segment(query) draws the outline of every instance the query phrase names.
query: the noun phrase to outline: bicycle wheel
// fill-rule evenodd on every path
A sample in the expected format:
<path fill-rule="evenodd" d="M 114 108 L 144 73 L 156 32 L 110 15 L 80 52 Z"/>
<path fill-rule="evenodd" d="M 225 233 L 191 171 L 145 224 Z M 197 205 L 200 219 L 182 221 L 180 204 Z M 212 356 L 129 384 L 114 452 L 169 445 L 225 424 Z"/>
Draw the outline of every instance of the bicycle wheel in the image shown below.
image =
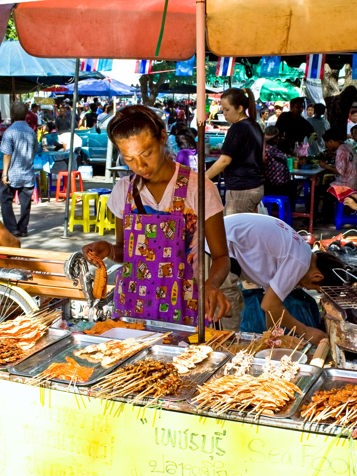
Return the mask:
<path fill-rule="evenodd" d="M 0 321 L 3 321 L 7 319 L 11 319 L 23 314 L 28 315 L 38 310 L 38 306 L 34 300 L 27 292 L 20 288 L 9 284 L 0 284 Z"/>

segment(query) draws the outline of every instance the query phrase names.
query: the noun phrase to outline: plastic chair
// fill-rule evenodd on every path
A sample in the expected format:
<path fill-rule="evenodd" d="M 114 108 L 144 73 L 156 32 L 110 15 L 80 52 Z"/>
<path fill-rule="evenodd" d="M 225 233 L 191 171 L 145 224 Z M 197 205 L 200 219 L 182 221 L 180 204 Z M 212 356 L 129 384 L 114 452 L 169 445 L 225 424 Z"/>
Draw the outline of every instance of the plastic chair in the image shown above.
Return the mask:
<path fill-rule="evenodd" d="M 74 226 L 78 225 L 82 226 L 83 232 L 89 234 L 91 225 L 95 226 L 97 221 L 97 216 L 96 212 L 98 205 L 98 194 L 95 192 L 85 192 L 73 192 L 71 198 L 70 212 L 69 225 L 69 231 L 73 232 Z M 80 214 L 75 213 L 80 206 Z M 93 207 L 91 210 L 91 200 L 93 203 Z"/>
<path fill-rule="evenodd" d="M 40 183 L 40 177 L 39 173 L 35 173 L 34 188 L 31 198 L 35 205 L 42 202 L 41 188 Z M 18 191 L 16 190 L 14 198 L 14 203 L 18 205 L 20 203 L 19 200 Z"/>
<path fill-rule="evenodd" d="M 115 215 L 108 209 L 107 204 L 108 199 L 110 195 L 108 194 L 104 194 L 99 196 L 95 230 L 99 235 L 104 235 L 105 231 L 110 230 L 115 230 L 116 224 Z"/>
<path fill-rule="evenodd" d="M 68 171 L 59 171 L 57 176 L 56 191 L 56 201 L 59 201 L 60 198 L 66 198 L 67 194 L 68 175 Z M 75 192 L 84 190 L 82 177 L 80 171 L 71 171 L 71 190 L 70 197 Z M 78 184 L 78 189 L 77 187 Z"/>
<path fill-rule="evenodd" d="M 345 208 L 348 209 L 348 207 L 344 207 L 343 203 L 338 202 L 336 207 L 335 218 L 335 228 L 338 230 L 344 227 L 342 226 L 347 224 L 352 225 L 357 225 L 357 213 L 351 212 L 353 213 L 345 213 Z"/>
<path fill-rule="evenodd" d="M 292 218 L 290 205 L 289 198 L 286 196 L 280 195 L 282 196 L 274 195 L 267 195 L 263 197 L 262 201 L 265 207 L 267 208 L 269 215 L 274 215 L 274 211 L 273 207 L 276 206 L 278 214 L 278 218 L 284 221 L 290 225 L 292 224 Z"/>

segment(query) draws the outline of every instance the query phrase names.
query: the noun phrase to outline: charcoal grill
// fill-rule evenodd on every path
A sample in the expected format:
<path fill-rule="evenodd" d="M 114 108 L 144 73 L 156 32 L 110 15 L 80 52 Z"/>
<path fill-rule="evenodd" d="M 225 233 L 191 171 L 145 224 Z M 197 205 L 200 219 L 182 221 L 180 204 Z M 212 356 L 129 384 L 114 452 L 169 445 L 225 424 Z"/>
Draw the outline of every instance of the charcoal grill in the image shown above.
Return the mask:
<path fill-rule="evenodd" d="M 323 286 L 321 290 L 324 296 L 321 302 L 324 309 L 324 315 L 326 327 L 329 335 L 332 354 L 334 360 L 337 367 L 357 370 L 357 288 L 356 283 L 352 284 L 346 284 L 339 286 Z"/>

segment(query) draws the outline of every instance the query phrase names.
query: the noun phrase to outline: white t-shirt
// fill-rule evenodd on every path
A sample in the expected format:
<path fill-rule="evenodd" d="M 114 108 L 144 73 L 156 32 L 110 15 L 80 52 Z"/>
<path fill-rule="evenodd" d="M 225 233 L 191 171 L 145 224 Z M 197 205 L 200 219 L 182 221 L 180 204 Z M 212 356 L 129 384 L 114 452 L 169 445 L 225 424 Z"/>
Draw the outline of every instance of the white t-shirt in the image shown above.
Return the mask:
<path fill-rule="evenodd" d="M 144 206 L 152 208 L 153 212 L 158 211 L 169 211 L 173 200 L 174 188 L 176 183 L 179 166 L 179 164 L 176 164 L 176 170 L 168 185 L 159 204 L 157 202 L 145 185 L 141 187 L 139 182 L 139 190 L 141 199 Z M 108 201 L 108 206 L 115 216 L 122 220 L 130 179 L 129 175 L 121 178 L 114 187 Z M 217 188 L 213 182 L 206 178 L 205 181 L 205 218 L 206 220 L 218 213 L 223 211 L 223 204 Z M 196 216 L 198 212 L 198 176 L 196 172 L 191 171 L 190 176 L 185 203 L 185 212 L 191 209 Z M 193 269 L 197 277 L 197 261 L 198 245 L 197 228 L 192 243 L 192 250 L 194 257 Z"/>
<path fill-rule="evenodd" d="M 251 281 L 266 289 L 270 286 L 277 295 L 283 301 L 307 272 L 310 265 L 312 252 L 310 247 L 298 233 L 288 225 L 279 219 L 270 216 L 252 213 L 239 213 L 224 217 L 228 245 L 229 255 L 237 260 L 241 267 L 243 274 Z"/>

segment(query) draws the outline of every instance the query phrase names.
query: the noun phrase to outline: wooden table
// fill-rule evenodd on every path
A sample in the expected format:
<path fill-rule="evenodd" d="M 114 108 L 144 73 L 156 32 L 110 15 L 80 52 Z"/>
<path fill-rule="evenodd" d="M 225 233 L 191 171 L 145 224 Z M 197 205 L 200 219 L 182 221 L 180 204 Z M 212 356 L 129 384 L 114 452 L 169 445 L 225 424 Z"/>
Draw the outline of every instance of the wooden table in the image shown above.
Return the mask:
<path fill-rule="evenodd" d="M 309 223 L 308 230 L 312 235 L 313 229 L 314 210 L 315 196 L 315 189 L 316 183 L 318 176 L 322 174 L 326 170 L 320 167 L 312 169 L 295 169 L 290 172 L 291 176 L 294 180 L 310 180 L 310 210 L 303 212 L 293 212 L 292 215 L 294 217 L 298 217 L 309 218 Z"/>

